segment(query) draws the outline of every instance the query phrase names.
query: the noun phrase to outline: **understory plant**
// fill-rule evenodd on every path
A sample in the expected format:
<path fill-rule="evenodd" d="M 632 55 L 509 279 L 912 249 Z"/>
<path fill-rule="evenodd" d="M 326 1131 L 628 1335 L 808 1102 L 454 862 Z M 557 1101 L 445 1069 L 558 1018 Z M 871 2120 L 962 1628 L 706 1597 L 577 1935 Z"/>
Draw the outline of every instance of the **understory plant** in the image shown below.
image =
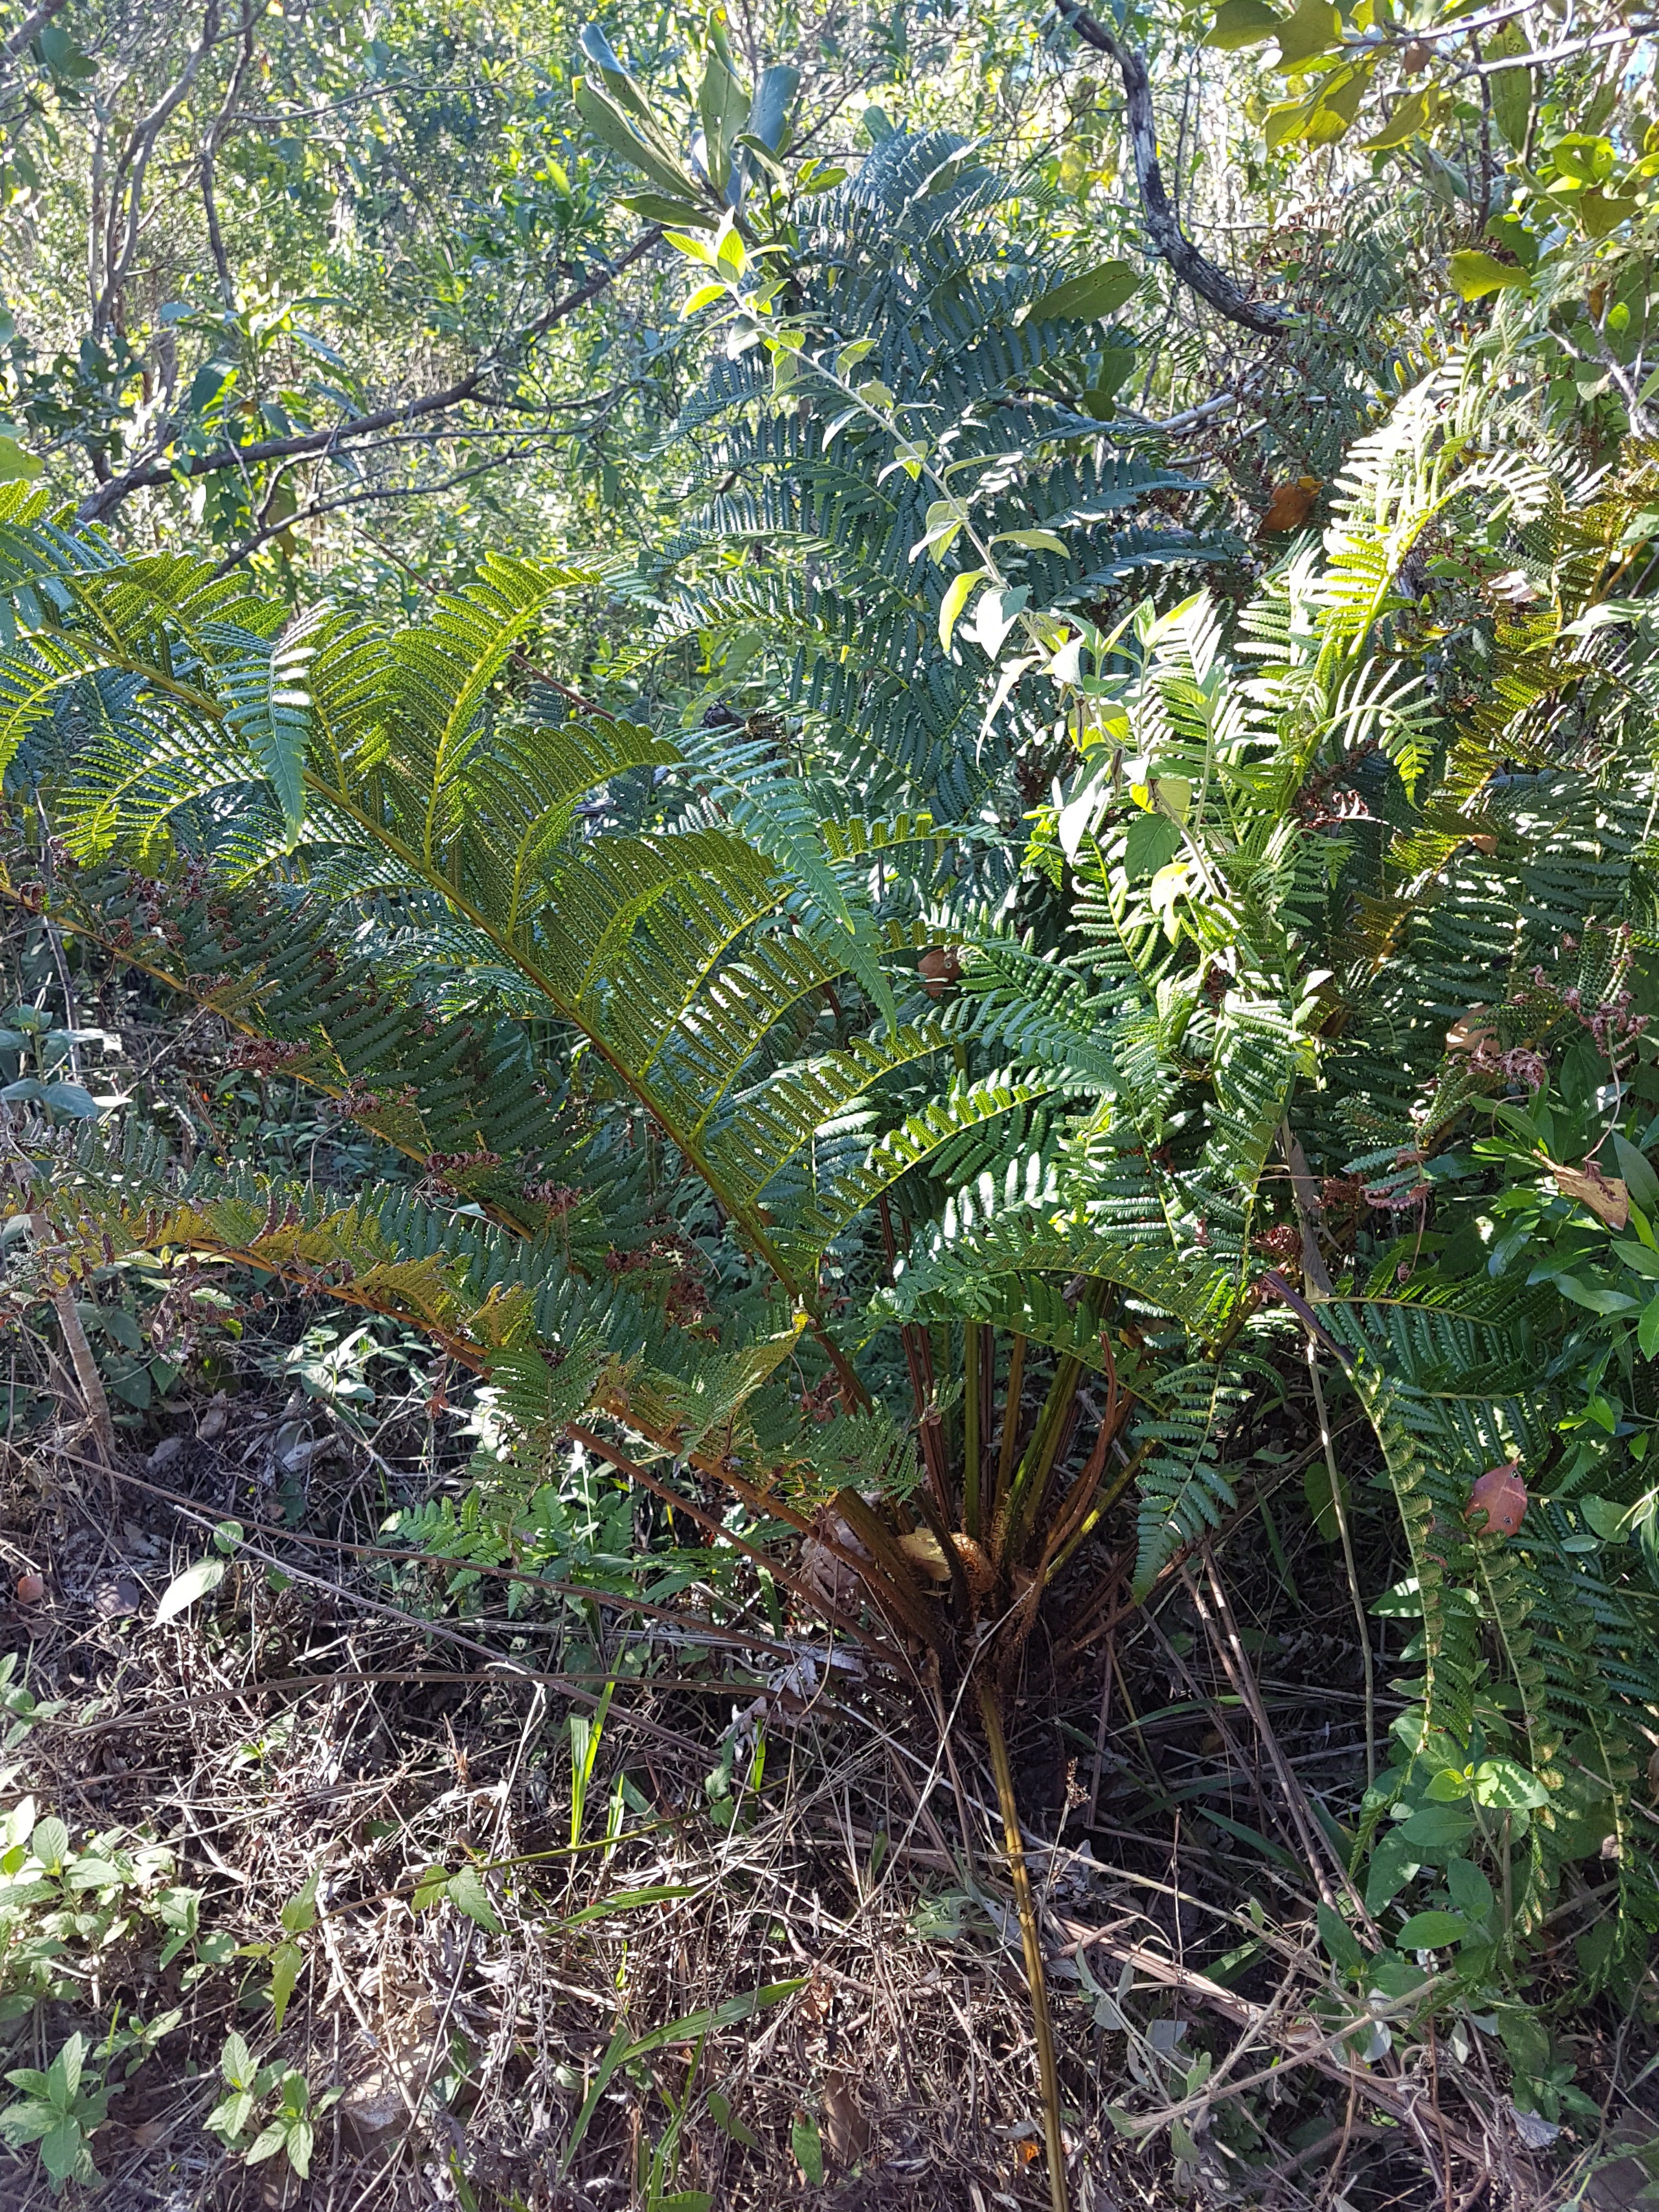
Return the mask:
<path fill-rule="evenodd" d="M 996 1777 L 1033 1994 L 1054 2203 L 1066 2202 L 1058 2082 L 1003 1714 L 1007 1697 L 1174 1572 L 1224 1606 L 1206 1539 L 1251 1498 L 1251 1420 L 1294 1370 L 1358 1403 L 1399 1513 L 1409 1572 L 1375 1601 L 1409 1626 L 1404 1710 L 1352 1821 L 1307 1834 L 1334 1966 L 1400 2010 L 1513 2001 L 1570 1867 L 1601 1897 L 1580 1962 L 1592 1985 L 1632 1983 L 1659 1911 L 1632 1795 L 1656 1699 L 1652 1352 L 1659 1258 L 1651 1001 L 1653 770 L 1648 611 L 1613 595 L 1649 465 L 1595 482 L 1540 454 L 1504 363 L 1452 359 L 1403 394 L 1350 455 L 1331 521 L 1237 590 L 1238 548 L 1206 528 L 1202 489 L 1103 419 L 1121 286 L 1010 251 L 995 178 L 958 144 L 896 138 L 755 253 L 726 216 L 683 234 L 721 343 L 684 424 L 687 514 L 678 538 L 609 565 L 491 559 L 412 625 L 288 606 L 187 557 L 131 557 L 7 487 L 0 580 L 19 634 L 0 661 L 0 751 L 52 821 L 3 891 L 83 957 L 124 961 L 240 1032 L 246 1066 L 307 1084 L 380 1145 L 384 1172 L 340 1190 L 202 1151 L 187 1169 L 134 1120 L 76 1127 L 46 1091 L 13 1102 L 4 1141 L 33 1297 L 140 1251 L 191 1283 L 230 1260 L 413 1328 L 489 1387 L 516 1461 L 489 1476 L 507 1516 L 570 1439 L 905 1679 L 974 1696 Z M 652 626 L 592 698 L 545 665 L 562 599 L 601 585 Z M 1324 1425 L 1338 1528 L 1354 1482 Z"/>

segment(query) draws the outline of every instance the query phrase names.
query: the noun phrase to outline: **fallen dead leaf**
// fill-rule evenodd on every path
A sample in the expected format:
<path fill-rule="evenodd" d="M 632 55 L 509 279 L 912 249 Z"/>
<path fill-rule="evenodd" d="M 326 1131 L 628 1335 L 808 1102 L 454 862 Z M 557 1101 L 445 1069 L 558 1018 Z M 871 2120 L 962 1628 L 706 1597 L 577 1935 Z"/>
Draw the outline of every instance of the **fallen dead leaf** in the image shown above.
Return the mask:
<path fill-rule="evenodd" d="M 872 2123 L 859 2104 L 844 2074 L 834 2069 L 826 2075 L 823 2095 L 829 2151 L 836 2164 L 842 2168 L 853 2166 L 868 2153 L 872 2138 Z"/>

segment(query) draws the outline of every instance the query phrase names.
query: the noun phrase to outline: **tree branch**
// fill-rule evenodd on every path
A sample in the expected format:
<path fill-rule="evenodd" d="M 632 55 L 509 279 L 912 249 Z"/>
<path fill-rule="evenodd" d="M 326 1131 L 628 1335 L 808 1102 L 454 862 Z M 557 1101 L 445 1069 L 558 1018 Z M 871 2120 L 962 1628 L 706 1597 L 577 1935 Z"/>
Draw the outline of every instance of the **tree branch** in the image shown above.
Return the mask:
<path fill-rule="evenodd" d="M 134 492 L 177 481 L 306 454 L 327 454 L 344 443 L 459 406 L 477 396 L 500 361 L 488 358 L 467 375 L 449 387 L 318 430 L 239 447 L 227 447 L 173 464 L 158 458 L 140 464 L 99 489 L 81 504 L 78 519 L 83 522 L 103 520 Z M 526 345 L 599 295 L 662 239 L 662 228 L 655 225 L 642 234 L 617 261 L 597 270 L 582 286 L 553 304 L 522 333 L 519 343 Z"/>
<path fill-rule="evenodd" d="M 29 46 L 42 30 L 66 3 L 66 0 L 44 0 L 12 33 L 0 47 L 0 65 L 11 63 Z"/>
<path fill-rule="evenodd" d="M 222 303 L 228 316 L 236 313 L 236 293 L 218 217 L 214 165 L 217 149 L 228 127 L 229 119 L 252 58 L 255 17 L 252 0 L 241 0 L 241 34 L 240 49 L 218 115 L 209 130 L 201 155 L 201 185 L 210 246 L 217 275 Z"/>
<path fill-rule="evenodd" d="M 1220 267 L 1211 262 L 1184 234 L 1169 200 L 1161 173 L 1149 81 L 1145 59 L 1139 51 L 1120 41 L 1077 0 L 1054 0 L 1058 14 L 1084 43 L 1109 58 L 1118 68 L 1124 88 L 1131 144 L 1146 230 L 1153 251 L 1167 263 L 1178 278 L 1229 319 L 1265 336 L 1276 336 L 1292 326 L 1291 312 L 1271 303 L 1249 301 Z"/>
<path fill-rule="evenodd" d="M 202 64 L 220 34 L 219 0 L 208 0 L 199 42 L 192 51 L 179 77 L 137 124 L 117 164 L 111 185 L 105 241 L 105 278 L 93 309 L 92 334 L 95 341 L 102 338 L 108 327 L 137 248 L 144 178 L 161 129 L 189 94 Z M 126 235 L 117 247 L 123 227 Z"/>

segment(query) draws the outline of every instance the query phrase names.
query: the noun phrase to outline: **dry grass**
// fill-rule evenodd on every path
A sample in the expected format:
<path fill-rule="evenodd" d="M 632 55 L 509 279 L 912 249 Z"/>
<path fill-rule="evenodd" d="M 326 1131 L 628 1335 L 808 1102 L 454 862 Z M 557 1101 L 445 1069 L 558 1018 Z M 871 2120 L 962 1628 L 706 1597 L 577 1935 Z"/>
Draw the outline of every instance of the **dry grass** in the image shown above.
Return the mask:
<path fill-rule="evenodd" d="M 12 1605 L 0 1643 L 26 1650 L 33 1694 L 68 1703 L 18 1748 L 27 1784 L 77 1831 L 149 1829 L 171 1844 L 210 1925 L 255 1946 L 282 1940 L 281 1908 L 317 1872 L 319 1915 L 280 2038 L 272 2038 L 264 1961 L 245 1956 L 184 1991 L 150 1948 L 116 1945 L 82 2020 L 183 2006 L 181 2025 L 113 2104 L 97 2144 L 106 2208 L 301 2207 L 348 2212 L 454 2204 L 496 2212 L 711 2204 L 738 2212 L 791 2203 L 944 2212 L 1045 2205 L 1036 2060 L 983 1747 L 933 1692 L 826 1662 L 821 1633 L 722 1608 L 694 1586 L 657 1615 L 538 1595 L 509 1623 L 500 1580 L 462 1618 L 439 1570 L 400 1571 L 364 1552 L 390 1504 L 430 1490 L 432 1465 L 341 1440 L 313 1461 L 301 1530 L 285 1531 L 269 1480 L 280 1395 L 248 1390 L 217 1442 L 190 1441 L 152 1473 L 136 1450 L 112 1480 L 62 1437 L 5 1460 L 3 1556 L 46 1585 L 38 1603 Z M 1243 1527 L 1212 1574 L 1203 1559 L 1016 1705 L 1014 1747 L 1048 1940 L 1075 2203 L 1085 2212 L 1185 2203 L 1515 2212 L 1563 2203 L 1599 2154 L 1565 2138 L 1541 2164 L 1517 2130 L 1490 2045 L 1457 2054 L 1409 2038 L 1363 2073 L 1333 2043 L 1332 1988 L 1310 1906 L 1340 1872 L 1306 1843 L 1313 1800 L 1345 1811 L 1364 1780 L 1357 1661 L 1339 1563 L 1305 1548 L 1297 1617 L 1274 1618 Z M 201 2130 L 232 2025 L 339 2098 L 304 2183 L 279 2158 L 248 2169 Z M 217 1592 L 178 1621 L 154 1626 L 156 1599 L 231 1511 L 251 1539 Z M 614 2073 L 570 2153 L 583 2098 L 620 2027 L 636 2037 L 780 1982 L 799 1985 L 740 2020 L 686 2027 Z M 1584 2075 L 1608 2086 L 1607 2160 L 1633 2109 L 1612 2087 L 1638 2072 L 1649 2028 L 1589 2021 Z M 423 1869 L 482 1866 L 497 1933 L 447 1903 L 411 1909 Z M 587 1713 L 616 1678 L 573 1854 L 571 1713 Z M 48 2202 L 32 2154 L 0 2160 L 0 2202 L 20 2211 Z M 68 2008 L 46 2007 L 26 2029 L 41 2062 L 68 2029 Z M 736 1728 L 731 1799 L 708 1787 Z"/>

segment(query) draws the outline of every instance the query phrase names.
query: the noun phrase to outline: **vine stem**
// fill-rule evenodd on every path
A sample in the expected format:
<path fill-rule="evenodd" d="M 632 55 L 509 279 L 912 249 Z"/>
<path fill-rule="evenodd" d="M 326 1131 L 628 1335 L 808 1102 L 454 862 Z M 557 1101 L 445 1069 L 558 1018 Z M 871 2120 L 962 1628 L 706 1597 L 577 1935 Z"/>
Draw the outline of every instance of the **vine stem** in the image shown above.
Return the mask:
<path fill-rule="evenodd" d="M 1004 1831 L 1005 1844 L 1020 1927 L 1038 2061 L 1052 2212 L 1071 2212 L 1062 2136 L 1060 2091 L 1039 1929 L 1020 1831 L 1012 1778 L 997 1692 L 991 1683 L 981 1680 L 977 1687 L 977 1701 L 988 1748 Z"/>

